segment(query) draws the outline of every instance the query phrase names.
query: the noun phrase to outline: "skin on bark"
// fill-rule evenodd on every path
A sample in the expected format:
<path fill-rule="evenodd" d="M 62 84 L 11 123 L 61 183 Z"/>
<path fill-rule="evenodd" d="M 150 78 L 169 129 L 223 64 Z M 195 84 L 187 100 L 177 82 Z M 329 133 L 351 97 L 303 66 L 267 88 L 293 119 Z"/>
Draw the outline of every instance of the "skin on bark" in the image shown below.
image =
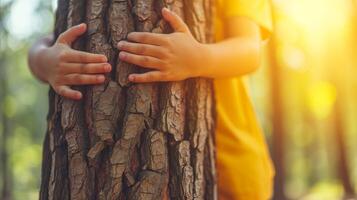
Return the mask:
<path fill-rule="evenodd" d="M 91 86 L 77 87 L 85 96 L 80 102 L 59 97 L 51 88 L 49 94 L 50 107 L 47 119 L 48 127 L 44 143 L 40 199 L 128 199 L 132 200 L 167 199 L 217 199 L 215 159 L 214 119 L 214 100 L 212 80 L 200 78 L 177 82 L 140 84 L 132 84 L 127 79 L 129 73 L 136 72 L 145 72 L 145 70 L 119 60 L 116 44 L 126 38 L 127 34 L 133 31 L 167 33 L 171 32 L 171 27 L 161 18 L 161 8 L 167 7 L 175 12 L 186 21 L 197 40 L 204 43 L 213 42 L 212 21 L 212 0 L 59 0 L 55 29 L 55 37 L 70 27 L 83 22 L 87 22 L 88 28 L 87 35 L 74 43 L 73 48 L 106 55 L 114 70 L 106 76 L 105 84 Z"/>

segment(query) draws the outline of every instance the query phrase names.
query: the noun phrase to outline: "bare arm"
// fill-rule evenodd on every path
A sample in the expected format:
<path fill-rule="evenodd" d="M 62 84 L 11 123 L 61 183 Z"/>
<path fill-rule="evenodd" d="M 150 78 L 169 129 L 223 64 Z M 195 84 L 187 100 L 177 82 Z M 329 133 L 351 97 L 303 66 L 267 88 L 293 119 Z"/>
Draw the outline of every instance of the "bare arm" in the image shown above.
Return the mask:
<path fill-rule="evenodd" d="M 43 51 L 47 50 L 53 43 L 53 34 L 49 34 L 49 35 L 43 37 L 36 41 L 31 47 L 28 53 L 28 65 L 33 75 L 39 80 L 43 82 L 48 83 L 48 81 L 43 69 L 43 62 L 42 57 Z"/>
<path fill-rule="evenodd" d="M 193 77 L 202 77 L 219 78 L 239 76 L 249 74 L 259 67 L 261 56 L 261 38 L 259 25 L 247 18 L 237 17 L 227 19 L 225 40 L 214 44 L 201 44 L 195 40 L 186 24 L 175 14 L 167 9 L 163 9 L 163 18 L 168 21 L 176 32 L 169 34 L 141 33 L 131 33 L 127 36 L 129 41 L 123 41 L 119 42 L 118 47 L 121 51 L 119 55 L 120 59 L 133 64 L 154 70 L 141 74 L 133 74 L 129 76 L 129 80 L 136 82 L 171 81 L 175 81 Z"/>
<path fill-rule="evenodd" d="M 207 53 L 205 65 L 207 66 L 207 70 L 202 70 L 201 76 L 204 76 L 214 78 L 220 78 L 245 75 L 253 72 L 259 67 L 261 60 L 261 38 L 259 26 L 255 23 L 247 18 L 241 17 L 235 17 L 227 20 L 227 24 L 225 32 L 226 33 L 225 37 L 226 39 L 218 43 L 205 45 Z"/>

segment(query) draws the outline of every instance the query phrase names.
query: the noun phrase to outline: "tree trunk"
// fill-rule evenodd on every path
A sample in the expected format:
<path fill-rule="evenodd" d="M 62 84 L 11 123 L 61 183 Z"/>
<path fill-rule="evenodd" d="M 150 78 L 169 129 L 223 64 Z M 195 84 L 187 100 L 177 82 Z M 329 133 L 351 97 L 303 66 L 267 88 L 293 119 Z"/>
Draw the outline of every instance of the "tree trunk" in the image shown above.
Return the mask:
<path fill-rule="evenodd" d="M 88 26 L 87 36 L 74 43 L 74 48 L 106 55 L 114 68 L 113 72 L 107 75 L 105 84 L 78 88 L 85 94 L 82 101 L 72 101 L 59 96 L 51 89 L 49 93 L 50 106 L 48 116 L 48 127 L 44 144 L 40 199 L 186 199 L 217 199 L 216 187 L 214 121 L 214 101 L 212 80 L 202 79 L 194 79 L 180 82 L 143 84 L 132 84 L 127 81 L 128 74 L 143 70 L 118 59 L 116 45 L 120 40 L 125 39 L 128 33 L 134 31 L 142 31 L 160 33 L 169 33 L 170 27 L 161 18 L 161 8 L 165 6 L 176 12 L 185 19 L 195 37 L 201 42 L 213 42 L 212 23 L 212 0 L 59 0 L 55 29 L 56 37 L 67 28 L 85 21 Z"/>
<path fill-rule="evenodd" d="M 8 138 L 10 137 L 11 127 L 11 119 L 4 110 L 6 108 L 4 103 L 7 95 L 9 94 L 9 89 L 7 75 L 8 74 L 7 69 L 9 66 L 7 54 L 8 53 L 6 50 L 0 51 L 0 101 L 2 105 L 0 105 L 1 109 L 0 114 L 0 172 L 0 200 L 11 200 L 13 197 L 13 193 L 12 189 L 13 183 L 13 175 L 12 171 L 10 167 L 10 163 L 8 147 Z M 8 2 L 1 6 L 0 7 L 0 31 L 1 39 L 5 42 L 8 38 L 8 33 L 4 27 L 4 22 L 7 15 L 10 11 L 13 2 Z"/>
<path fill-rule="evenodd" d="M 276 174 L 274 178 L 274 191 L 273 200 L 283 200 L 287 199 L 285 193 L 285 155 L 284 151 L 285 143 L 285 137 L 286 133 L 284 131 L 284 112 L 282 92 L 282 74 L 281 67 L 278 63 L 277 57 L 276 42 L 277 36 L 273 35 L 270 40 L 269 47 L 269 60 L 270 64 L 269 73 L 270 77 L 271 97 L 272 131 L 272 156 L 275 168 Z M 273 21 L 275 25 L 276 19 L 275 15 L 276 15 L 274 7 L 273 9 L 272 7 Z"/>
<path fill-rule="evenodd" d="M 10 167 L 9 162 L 8 144 L 8 140 L 10 133 L 10 120 L 4 111 L 0 116 L 0 122 L 1 126 L 0 135 L 1 136 L 0 141 L 0 176 L 1 180 L 0 187 L 1 185 L 0 195 L 0 199 L 5 200 L 12 200 L 12 172 L 9 167 Z M 8 86 L 6 76 L 7 72 L 6 71 L 6 62 L 2 56 L 0 56 L 0 65 L 1 63 L 0 70 L 0 102 L 4 102 L 6 96 L 8 92 Z"/>
<path fill-rule="evenodd" d="M 271 47 L 270 50 L 271 55 L 270 56 L 271 61 L 270 72 L 271 90 L 272 128 L 272 155 L 276 172 L 274 179 L 274 200 L 285 200 L 286 198 L 284 190 L 285 176 L 285 166 L 284 159 L 285 155 L 284 150 L 285 140 L 285 136 L 283 124 L 283 102 L 281 94 L 281 73 L 280 68 L 277 64 L 275 54 L 275 47 Z M 271 46 L 273 46 L 273 40 L 271 40 Z"/>
<path fill-rule="evenodd" d="M 343 103 L 340 96 L 338 96 L 335 104 L 332 119 L 334 123 L 334 146 L 336 146 L 336 162 L 337 174 L 342 184 L 344 191 L 344 199 L 348 200 L 349 199 L 354 199 L 356 196 L 354 190 L 353 185 L 350 179 L 351 175 L 350 174 L 348 162 L 348 156 L 346 140 L 346 133 L 343 122 L 344 122 Z"/>

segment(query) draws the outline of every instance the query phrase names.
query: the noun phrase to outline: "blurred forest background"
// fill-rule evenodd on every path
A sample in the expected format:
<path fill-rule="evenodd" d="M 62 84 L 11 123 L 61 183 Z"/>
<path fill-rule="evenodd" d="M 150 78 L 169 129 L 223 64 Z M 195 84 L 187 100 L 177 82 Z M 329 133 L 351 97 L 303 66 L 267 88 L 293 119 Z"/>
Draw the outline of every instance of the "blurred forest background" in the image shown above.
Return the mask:
<path fill-rule="evenodd" d="M 357 189 L 357 47 L 357 3 L 353 0 L 274 0 L 273 5 L 273 15 L 275 27 L 275 34 L 266 44 L 266 54 L 263 67 L 249 80 L 254 103 L 273 156 L 277 172 L 275 189 L 276 193 L 275 199 L 334 200 L 355 196 Z M 15 200 L 27 200 L 38 199 L 38 193 L 42 152 L 42 143 L 46 129 L 47 99 L 48 87 L 33 78 L 27 66 L 27 49 L 40 36 L 52 32 L 56 0 L 0 0 L 0 193 L 0 200 L 8 196 Z"/>

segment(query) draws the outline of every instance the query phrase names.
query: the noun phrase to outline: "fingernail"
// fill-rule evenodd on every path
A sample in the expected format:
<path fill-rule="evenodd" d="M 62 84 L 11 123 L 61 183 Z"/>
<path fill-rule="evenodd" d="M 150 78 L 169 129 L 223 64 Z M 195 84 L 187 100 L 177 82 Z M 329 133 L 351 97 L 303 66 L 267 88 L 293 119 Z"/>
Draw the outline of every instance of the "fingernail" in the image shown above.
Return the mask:
<path fill-rule="evenodd" d="M 128 79 L 130 80 L 128 81 L 134 81 L 135 77 L 133 75 L 129 75 Z"/>
<path fill-rule="evenodd" d="M 82 94 L 81 93 L 77 93 L 76 96 L 77 99 L 81 99 L 82 98 Z"/>
<path fill-rule="evenodd" d="M 117 46 L 118 46 L 119 49 L 123 47 L 123 43 L 125 42 L 121 41 L 120 41 Z"/>
<path fill-rule="evenodd" d="M 121 59 L 125 59 L 126 55 L 126 53 L 124 52 L 120 52 L 119 55 L 120 60 Z"/>
<path fill-rule="evenodd" d="M 104 70 L 107 72 L 111 71 L 111 65 L 110 64 L 106 64 L 104 67 Z"/>

